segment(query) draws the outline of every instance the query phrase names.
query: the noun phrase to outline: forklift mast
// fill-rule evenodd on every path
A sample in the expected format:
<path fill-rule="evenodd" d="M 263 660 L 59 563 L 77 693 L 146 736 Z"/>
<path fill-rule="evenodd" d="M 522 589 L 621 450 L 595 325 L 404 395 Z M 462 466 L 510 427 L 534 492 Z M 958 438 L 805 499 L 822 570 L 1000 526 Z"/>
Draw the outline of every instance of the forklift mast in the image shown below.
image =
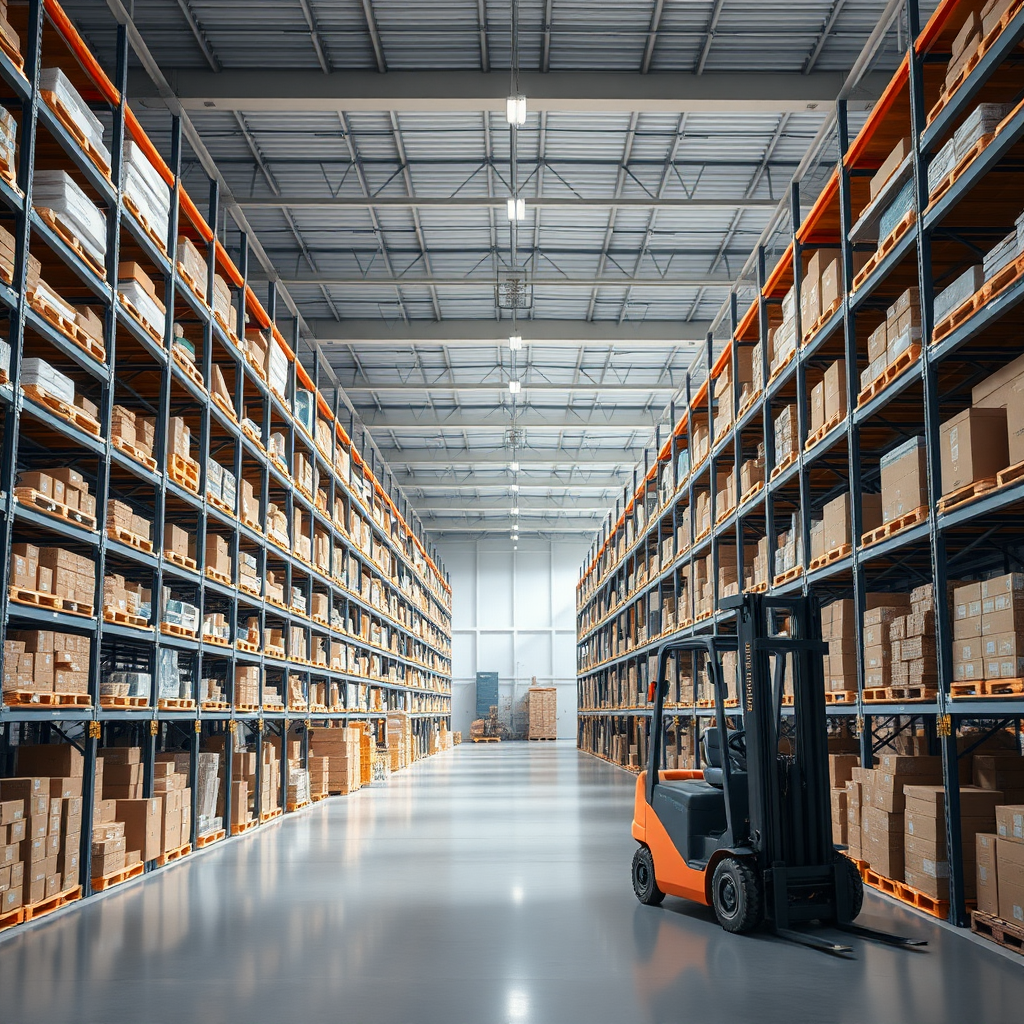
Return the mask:
<path fill-rule="evenodd" d="M 762 869 L 790 870 L 830 864 L 833 858 L 823 663 L 826 647 L 821 638 L 819 605 L 815 596 L 776 598 L 758 594 L 728 601 L 737 613 L 737 640 L 749 787 L 750 844 Z M 782 715 L 784 680 L 790 673 L 793 686 L 793 734 L 788 737 L 792 750 L 782 749 Z"/>

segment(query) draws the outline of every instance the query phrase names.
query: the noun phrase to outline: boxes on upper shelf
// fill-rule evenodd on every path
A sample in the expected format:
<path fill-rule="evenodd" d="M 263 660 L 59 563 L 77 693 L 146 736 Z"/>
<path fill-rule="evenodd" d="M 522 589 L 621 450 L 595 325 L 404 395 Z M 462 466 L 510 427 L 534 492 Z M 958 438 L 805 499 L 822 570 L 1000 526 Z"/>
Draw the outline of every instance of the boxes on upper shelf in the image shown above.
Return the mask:
<path fill-rule="evenodd" d="M 107 246 L 107 232 L 106 217 L 66 171 L 37 169 L 34 174 L 32 198 L 34 207 L 50 210 L 58 221 L 73 238 L 77 239 L 97 262 L 102 265 L 105 261 Z"/>
<path fill-rule="evenodd" d="M 944 495 L 982 480 L 995 477 L 997 473 L 1009 465 L 1007 425 L 1007 412 L 1005 408 L 971 406 L 942 424 L 940 431 L 941 461 L 941 487 Z"/>
<path fill-rule="evenodd" d="M 927 475 L 925 442 L 923 437 L 914 437 L 882 456 L 881 463 L 882 522 L 888 523 L 910 513 L 927 504 Z"/>
<path fill-rule="evenodd" d="M 41 68 L 39 75 L 39 88 L 45 99 L 53 105 L 54 99 L 57 106 L 61 107 L 104 164 L 109 168 L 110 164 L 110 153 L 103 141 L 103 125 L 86 103 L 61 69 L 55 68 Z"/>
<path fill-rule="evenodd" d="M 146 224 L 153 232 L 162 246 L 166 248 L 171 200 L 169 187 L 139 144 L 132 138 L 126 136 L 123 147 L 124 165 L 124 178 L 123 191 L 125 196 L 141 215 Z"/>

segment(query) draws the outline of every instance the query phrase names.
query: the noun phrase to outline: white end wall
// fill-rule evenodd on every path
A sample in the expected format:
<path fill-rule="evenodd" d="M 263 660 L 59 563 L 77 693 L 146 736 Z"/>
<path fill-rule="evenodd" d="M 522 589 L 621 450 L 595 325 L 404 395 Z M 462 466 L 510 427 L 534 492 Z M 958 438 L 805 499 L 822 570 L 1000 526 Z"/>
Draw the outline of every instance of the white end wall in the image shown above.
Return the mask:
<path fill-rule="evenodd" d="M 517 707 L 536 676 L 537 685 L 558 687 L 558 738 L 576 738 L 576 585 L 589 542 L 582 540 L 553 541 L 521 539 L 516 550 L 508 537 L 476 540 L 446 540 L 436 545 L 451 579 L 453 615 L 452 631 L 453 661 L 452 727 L 467 736 L 476 710 L 476 672 L 499 673 L 499 707 Z"/>

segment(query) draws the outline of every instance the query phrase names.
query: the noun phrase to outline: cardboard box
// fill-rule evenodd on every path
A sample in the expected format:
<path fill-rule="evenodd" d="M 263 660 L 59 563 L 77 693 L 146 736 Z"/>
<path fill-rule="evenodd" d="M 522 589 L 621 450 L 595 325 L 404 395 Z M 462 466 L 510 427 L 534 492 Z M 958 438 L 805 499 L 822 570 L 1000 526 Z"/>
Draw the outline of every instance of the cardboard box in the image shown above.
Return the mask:
<path fill-rule="evenodd" d="M 860 760 L 859 755 L 851 754 L 829 754 L 830 785 L 833 790 L 845 788 L 847 783 L 852 780 L 852 768 L 859 766 Z"/>
<path fill-rule="evenodd" d="M 928 504 L 926 454 L 923 437 L 916 437 L 881 457 L 882 516 L 885 524 Z"/>
<path fill-rule="evenodd" d="M 84 768 L 84 757 L 77 748 L 69 744 L 48 744 L 26 745 L 17 747 L 17 766 L 20 773 L 27 776 L 64 777 L 82 778 Z M 52 633 L 50 641 L 52 647 Z"/>
<path fill-rule="evenodd" d="M 980 480 L 994 476 L 1010 464 L 1009 460 L 1006 410 L 1002 408 L 969 408 L 942 424 L 940 431 L 942 492 L 946 494 Z"/>
<path fill-rule="evenodd" d="M 999 837 L 1006 839 L 1013 839 L 1024 841 L 1024 805 L 1004 805 L 995 807 L 996 833 Z"/>
<path fill-rule="evenodd" d="M 825 389 L 824 402 L 824 413 L 826 422 L 838 417 L 844 418 L 847 410 L 846 377 L 845 360 L 837 360 L 826 369 L 824 380 Z"/>
<path fill-rule="evenodd" d="M 998 889 L 996 852 L 997 836 L 991 833 L 977 833 L 975 838 L 976 891 L 977 910 L 998 916 Z"/>
<path fill-rule="evenodd" d="M 1024 924 L 1024 843 L 999 837 L 996 841 L 996 857 L 998 880 L 998 890 L 999 916 L 1003 919 L 1019 925 Z"/>
<path fill-rule="evenodd" d="M 909 139 L 901 139 L 869 181 L 869 194 L 871 201 L 875 198 L 902 163 L 910 151 Z"/>
<path fill-rule="evenodd" d="M 153 860 L 161 854 L 163 808 L 161 797 L 152 797 L 147 799 L 129 799 L 117 801 L 117 819 L 124 822 L 127 847 L 140 850 L 143 861 Z"/>

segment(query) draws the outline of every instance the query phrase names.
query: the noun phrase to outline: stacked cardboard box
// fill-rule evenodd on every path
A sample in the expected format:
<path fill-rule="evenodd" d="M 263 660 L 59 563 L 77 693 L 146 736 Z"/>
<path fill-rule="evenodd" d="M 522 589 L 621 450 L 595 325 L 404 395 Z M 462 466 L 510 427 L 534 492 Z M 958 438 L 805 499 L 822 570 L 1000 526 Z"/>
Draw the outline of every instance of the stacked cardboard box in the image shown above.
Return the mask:
<path fill-rule="evenodd" d="M 155 438 L 155 418 L 140 415 L 136 411 L 120 405 L 114 405 L 112 412 L 111 437 L 119 438 L 147 456 L 152 457 L 152 451 Z"/>
<path fill-rule="evenodd" d="M 864 689 L 892 687 L 892 645 L 890 639 L 890 627 L 893 620 L 906 612 L 910 605 L 909 595 L 901 594 L 869 595 L 875 599 L 870 600 L 864 614 L 862 626 L 864 681 Z"/>
<path fill-rule="evenodd" d="M 882 505 L 882 523 L 886 524 L 920 509 L 928 504 L 926 453 L 924 437 L 914 437 L 888 452 L 880 460 Z"/>
<path fill-rule="evenodd" d="M 253 665 L 236 665 L 234 675 L 234 704 L 238 706 L 245 705 L 260 705 L 259 689 L 260 679 L 260 667 Z"/>
<path fill-rule="evenodd" d="M 828 248 L 814 251 L 809 257 L 801 282 L 800 291 L 801 313 L 801 325 L 804 337 L 808 337 L 817 320 L 837 303 L 843 293 L 841 262 L 841 250 Z"/>
<path fill-rule="evenodd" d="M 933 786 L 941 783 L 941 759 L 937 757 L 883 754 L 876 769 L 855 768 L 851 772 L 852 779 L 860 782 L 861 858 L 880 874 L 888 878 L 903 880 L 905 868 L 905 838 L 906 786 Z"/>
<path fill-rule="evenodd" d="M 12 584 L 16 587 L 49 594 L 80 605 L 93 605 L 95 600 L 96 582 L 95 560 L 62 548 L 40 547 L 30 544 L 12 544 L 13 566 Z"/>
<path fill-rule="evenodd" d="M 833 840 L 837 845 L 849 846 L 852 829 L 849 820 L 849 784 L 852 780 L 852 770 L 860 765 L 860 757 L 855 754 L 829 754 Z M 851 855 L 859 859 L 859 836 L 856 855 L 851 849 Z"/>
<path fill-rule="evenodd" d="M 892 176 L 899 168 L 910 152 L 910 144 L 909 139 L 905 138 L 899 141 L 882 164 L 871 178 L 869 182 L 869 194 L 871 202 L 875 199 Z"/>
<path fill-rule="evenodd" d="M 176 257 L 178 264 L 184 268 L 185 272 L 201 298 L 206 302 L 208 279 L 208 267 L 205 259 L 191 239 L 183 235 L 179 235 L 177 241 Z"/>
<path fill-rule="evenodd" d="M 151 607 L 151 591 L 137 583 L 129 581 L 119 574 L 110 574 L 104 577 L 103 604 L 105 613 L 122 613 L 149 618 Z"/>
<path fill-rule="evenodd" d="M 310 799 L 310 782 L 308 770 L 297 767 L 289 767 L 288 776 L 287 799 L 288 804 L 293 806 L 308 803 Z"/>
<path fill-rule="evenodd" d="M 232 574 L 232 565 L 230 547 L 228 539 L 216 533 L 208 532 L 206 536 L 205 551 L 205 568 L 210 569 L 219 575 L 231 578 Z"/>
<path fill-rule="evenodd" d="M 130 505 L 117 499 L 108 499 L 107 506 L 107 521 L 108 528 L 128 533 L 145 541 L 152 541 L 152 521 L 136 513 Z"/>
<path fill-rule="evenodd" d="M 779 415 L 774 418 L 774 432 L 775 466 L 781 466 L 789 459 L 796 456 L 798 444 L 797 413 L 795 405 L 789 405 L 784 408 Z"/>
<path fill-rule="evenodd" d="M 812 531 L 811 538 L 811 556 L 812 560 L 851 544 L 851 510 L 852 494 L 844 493 L 823 506 L 817 539 Z M 870 531 L 881 525 L 882 498 L 880 494 L 861 494 L 861 510 L 862 532 Z"/>
<path fill-rule="evenodd" d="M 233 306 L 232 291 L 226 280 L 219 274 L 215 273 L 214 277 L 212 306 L 215 313 L 231 332 L 235 331 L 237 319 Z"/>
<path fill-rule="evenodd" d="M 330 759 L 326 756 L 314 756 L 310 755 L 308 759 L 309 766 L 308 773 L 309 777 L 310 797 L 314 799 L 328 796 L 330 789 Z"/>
<path fill-rule="evenodd" d="M 1008 415 L 1006 407 L 976 407 L 972 405 L 942 424 L 940 431 L 942 493 L 946 495 L 980 481 L 990 479 L 994 482 L 995 475 L 1010 464 L 1008 437 Z"/>
<path fill-rule="evenodd" d="M 329 780 L 328 789 L 330 793 L 343 795 L 360 788 L 360 756 L 359 749 L 361 730 L 356 727 L 344 726 L 339 728 L 335 727 L 314 728 L 309 730 L 310 744 L 314 757 L 325 758 L 328 762 Z"/>
<path fill-rule="evenodd" d="M 782 367 L 795 351 L 797 338 L 797 325 L 796 321 L 797 297 L 795 288 L 790 288 L 783 298 L 781 305 L 781 321 L 769 326 L 768 334 L 769 360 L 770 373 L 774 373 Z M 770 309 L 770 315 L 775 313 L 774 309 Z"/>
<path fill-rule="evenodd" d="M 867 365 L 860 375 L 860 388 L 866 388 L 892 363 L 904 352 L 921 343 L 920 306 L 919 289 L 915 287 L 905 290 L 894 303 L 888 307 L 886 319 L 867 338 Z"/>
<path fill-rule="evenodd" d="M 131 303 L 143 324 L 159 337 L 163 339 L 167 326 L 167 314 L 165 305 L 154 281 L 140 265 L 134 262 L 122 262 L 118 268 L 118 291 L 121 297 Z"/>
<path fill-rule="evenodd" d="M 90 485 L 77 470 L 66 467 L 40 471 L 25 471 L 18 474 L 18 486 L 28 487 L 51 499 L 87 516 L 96 517 L 96 499 L 90 492 Z"/>
<path fill-rule="evenodd" d="M 1020 356 L 972 388 L 972 408 L 1000 408 L 1006 411 L 1007 445 L 1007 465 L 1016 465 L 1024 460 L 1024 356 Z M 1024 219 L 1020 219 L 1018 229 L 1024 241 Z"/>
<path fill-rule="evenodd" d="M 944 787 L 940 785 L 915 785 L 905 786 L 906 807 L 905 822 L 905 880 L 909 885 L 939 899 L 948 899 L 949 864 L 946 839 L 946 813 Z M 995 809 L 1002 800 L 1002 793 L 968 786 L 960 786 L 960 824 L 962 843 L 965 895 L 969 900 L 976 896 L 976 834 L 991 834 L 995 827 Z"/>
<path fill-rule="evenodd" d="M 529 719 L 529 728 L 528 735 L 530 739 L 555 739 L 557 734 L 557 689 L 553 687 L 531 687 L 528 691 Z"/>
<path fill-rule="evenodd" d="M 1024 676 L 1024 574 L 1011 573 L 992 579 L 957 587 L 953 593 L 953 658 L 954 680 L 961 681 L 1018 678 Z"/>
<path fill-rule="evenodd" d="M 153 792 L 163 798 L 162 845 L 164 853 L 176 850 L 191 842 L 192 792 L 189 786 L 190 755 L 186 753 L 165 752 L 157 754 L 154 769 Z"/>
<path fill-rule="evenodd" d="M 827 368 L 821 380 L 812 387 L 810 395 L 809 432 L 812 435 L 824 427 L 826 423 L 840 421 L 845 417 L 847 409 L 845 370 L 845 360 L 837 360 Z"/>
<path fill-rule="evenodd" d="M 897 687 L 922 687 L 928 690 L 937 690 L 938 682 L 935 630 L 935 609 L 932 584 L 925 584 L 910 593 L 910 608 L 907 614 L 895 614 L 889 624 L 889 635 L 891 655 L 891 685 Z"/>
<path fill-rule="evenodd" d="M 854 603 L 850 598 L 833 602 L 822 609 L 821 617 L 822 627 L 822 638 L 828 643 L 829 651 L 824 660 L 825 689 L 833 691 L 857 691 L 857 652 L 854 625 Z"/>

